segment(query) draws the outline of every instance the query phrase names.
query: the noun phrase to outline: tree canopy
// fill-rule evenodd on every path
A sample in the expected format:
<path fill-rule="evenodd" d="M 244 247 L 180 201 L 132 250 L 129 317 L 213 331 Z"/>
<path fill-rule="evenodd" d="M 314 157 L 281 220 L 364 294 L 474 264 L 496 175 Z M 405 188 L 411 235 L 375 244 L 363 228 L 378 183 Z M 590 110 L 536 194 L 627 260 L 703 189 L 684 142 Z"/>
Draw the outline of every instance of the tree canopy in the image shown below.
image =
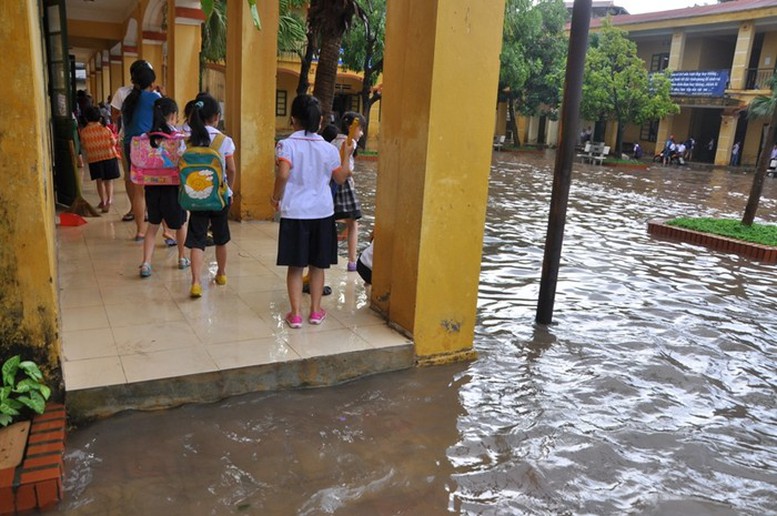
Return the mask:
<path fill-rule="evenodd" d="M 343 38 L 342 45 L 343 49 L 342 60 L 345 67 L 363 73 L 362 88 L 360 93 L 361 99 L 361 110 L 369 126 L 370 110 L 372 104 L 380 99 L 380 94 L 372 89 L 383 69 L 383 57 L 385 34 L 386 12 L 386 0 L 358 0 L 363 12 L 363 16 L 358 23 L 353 24 Z M 365 127 L 365 137 L 360 143 L 365 146 L 368 132 Z"/>
<path fill-rule="evenodd" d="M 555 117 L 560 98 L 559 94 L 562 83 L 566 56 L 567 38 L 563 28 L 567 18 L 567 12 L 562 0 L 506 0 L 502 50 L 500 57 L 500 72 L 499 83 L 500 97 L 507 100 L 513 124 L 514 144 L 519 145 L 517 130 L 514 125 L 515 109 L 526 115 L 534 115 L 544 113 Z"/>
<path fill-rule="evenodd" d="M 618 122 L 618 132 L 616 146 L 620 155 L 623 130 L 628 123 L 641 124 L 647 121 L 659 119 L 679 112 L 679 106 L 670 98 L 670 87 L 669 72 L 649 74 L 643 60 L 638 57 L 636 44 L 627 38 L 627 32 L 613 26 L 608 18 L 603 22 L 601 31 L 592 35 L 586 57 L 581 107 L 583 117 L 590 120 L 609 120 Z"/>

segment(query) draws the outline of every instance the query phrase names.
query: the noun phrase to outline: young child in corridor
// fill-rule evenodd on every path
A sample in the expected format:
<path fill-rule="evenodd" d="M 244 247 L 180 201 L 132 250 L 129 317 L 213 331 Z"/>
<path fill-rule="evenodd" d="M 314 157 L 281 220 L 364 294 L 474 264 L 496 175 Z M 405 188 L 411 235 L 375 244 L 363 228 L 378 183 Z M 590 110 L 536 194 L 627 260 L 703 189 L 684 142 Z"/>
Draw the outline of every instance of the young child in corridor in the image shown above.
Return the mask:
<path fill-rule="evenodd" d="M 178 201 L 178 186 L 172 185 L 145 185 L 145 203 L 148 215 L 148 225 L 144 239 L 143 250 L 143 261 L 140 268 L 140 277 L 149 277 L 152 272 L 151 260 L 154 252 L 156 233 L 164 220 L 168 228 L 175 231 L 178 250 L 178 269 L 184 269 L 190 266 L 190 261 L 185 255 L 185 249 L 183 243 L 186 236 L 186 212 L 181 207 Z M 178 107 L 175 101 L 168 97 L 156 99 L 153 106 L 153 120 L 151 132 L 158 132 L 172 135 L 176 133 L 175 124 L 178 113 Z M 157 146 L 162 136 L 150 136 L 150 142 L 152 146 Z M 181 153 L 184 146 L 181 140 Z"/>
<path fill-rule="evenodd" d="M 226 245 L 231 239 L 228 223 L 228 215 L 231 202 L 232 191 L 229 185 L 233 184 L 236 172 L 234 157 L 236 148 L 232 139 L 224 135 L 223 140 L 217 150 L 222 158 L 228 199 L 227 205 L 221 211 L 191 211 L 185 246 L 191 249 L 192 281 L 190 292 L 191 297 L 198 298 L 202 296 L 201 275 L 209 226 L 212 230 L 217 264 L 215 280 L 216 285 L 226 285 L 227 281 L 226 269 L 227 257 Z M 221 115 L 219 103 L 210 95 L 201 93 L 196 98 L 187 121 L 191 131 L 187 146 L 197 146 L 208 147 L 221 132 L 217 128 Z"/>
<path fill-rule="evenodd" d="M 321 107 L 317 98 L 309 95 L 299 95 L 293 101 L 291 111 L 292 124 L 295 132 L 276 145 L 276 177 L 271 202 L 274 208 L 280 211 L 280 221 L 277 265 L 287 266 L 287 287 L 291 310 L 285 317 L 286 323 L 292 328 L 300 328 L 302 324 L 302 306 L 303 270 L 308 265 L 310 272 L 310 286 L 311 302 L 308 320 L 309 324 L 320 324 L 326 319 L 326 311 L 320 306 L 325 278 L 325 270 L 337 262 L 337 244 L 333 197 L 329 183 L 333 179 L 341 185 L 351 173 L 350 161 L 346 159 L 342 165 L 337 150 L 318 134 L 322 119 Z M 347 150 L 348 157 L 354 148 L 352 144 Z"/>
<path fill-rule="evenodd" d="M 358 199 L 356 195 L 352 173 L 343 184 L 337 187 L 334 198 L 335 208 L 335 220 L 345 220 L 347 235 L 347 244 L 348 256 L 347 271 L 352 272 L 357 270 L 358 221 L 362 216 Z M 354 136 L 354 151 L 356 142 L 362 137 L 365 120 L 361 114 L 354 112 L 346 112 L 343 116 L 341 122 L 341 132 L 331 143 L 340 151 L 345 144 L 352 123 L 358 118 L 359 128 Z M 349 168 L 353 171 L 353 158 L 355 152 L 345 154 L 349 162 Z"/>
<path fill-rule="evenodd" d="M 85 109 L 84 115 L 86 122 L 86 126 L 80 130 L 80 136 L 82 147 L 85 152 L 91 179 L 96 182 L 97 191 L 100 198 L 99 209 L 104 213 L 109 212 L 110 205 L 113 204 L 113 180 L 120 178 L 120 173 L 118 161 L 119 155 L 116 149 L 117 138 L 112 131 L 100 123 L 101 115 L 100 110 L 96 107 L 90 106 Z"/>

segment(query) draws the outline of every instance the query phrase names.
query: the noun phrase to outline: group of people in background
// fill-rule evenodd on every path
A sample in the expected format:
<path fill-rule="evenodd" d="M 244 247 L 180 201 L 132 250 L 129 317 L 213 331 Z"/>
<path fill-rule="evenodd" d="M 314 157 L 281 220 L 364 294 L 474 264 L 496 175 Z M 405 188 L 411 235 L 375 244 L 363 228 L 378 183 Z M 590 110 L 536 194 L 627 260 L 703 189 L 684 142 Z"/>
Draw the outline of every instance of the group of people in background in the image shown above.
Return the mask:
<path fill-rule="evenodd" d="M 220 104 L 208 93 L 201 93 L 185 105 L 183 122 L 180 126 L 178 104 L 156 85 L 156 74 L 148 61 L 138 60 L 130 68 L 132 85 L 117 89 L 111 100 L 112 112 L 92 105 L 87 95 L 79 93 L 77 113 L 82 147 L 100 198 L 99 209 L 106 214 L 115 200 L 112 181 L 120 177 L 119 160 L 123 160 L 130 211 L 121 218 L 137 225 L 135 240 L 144 242 L 139 275 L 143 278 L 151 277 L 156 236 L 161 225 L 175 235 L 166 235 L 178 248 L 178 269 L 191 268 L 190 297 L 202 297 L 201 274 L 209 230 L 212 234 L 217 264 L 214 282 L 218 285 L 226 285 L 227 244 L 230 240 L 228 216 L 236 170 L 234 158 L 235 143 L 218 129 L 221 117 Z M 364 256 L 357 258 L 358 222 L 362 215 L 352 176 L 356 143 L 362 135 L 364 120 L 360 114 L 352 112 L 344 114 L 341 128 L 327 128 L 328 138 L 321 137 L 322 110 L 317 98 L 300 94 L 292 103 L 291 116 L 294 133 L 277 143 L 275 182 L 270 202 L 280 214 L 277 265 L 287 267 L 287 286 L 290 308 L 284 319 L 289 328 L 301 328 L 303 321 L 302 297 L 304 268 L 309 268 L 310 307 L 306 317 L 310 324 L 321 324 L 327 315 L 321 304 L 325 280 L 324 271 L 337 262 L 338 239 L 335 220 L 344 220 L 347 232 L 348 256 L 347 271 L 357 271 L 370 284 L 372 245 Z M 179 204 L 179 185 L 134 184 L 130 178 L 132 138 L 148 134 L 152 146 L 165 135 L 182 137 L 182 154 L 189 147 L 212 147 L 221 157 L 228 202 L 220 211 L 186 211 Z M 345 136 L 356 118 L 359 128 L 353 140 Z"/>
<path fill-rule="evenodd" d="M 657 157 L 659 157 L 663 165 L 676 164 L 684 165 L 688 161 L 692 160 L 695 152 L 696 142 L 694 138 L 690 137 L 683 141 L 675 142 L 674 135 L 669 135 L 671 136 L 667 139 L 661 152 Z"/>

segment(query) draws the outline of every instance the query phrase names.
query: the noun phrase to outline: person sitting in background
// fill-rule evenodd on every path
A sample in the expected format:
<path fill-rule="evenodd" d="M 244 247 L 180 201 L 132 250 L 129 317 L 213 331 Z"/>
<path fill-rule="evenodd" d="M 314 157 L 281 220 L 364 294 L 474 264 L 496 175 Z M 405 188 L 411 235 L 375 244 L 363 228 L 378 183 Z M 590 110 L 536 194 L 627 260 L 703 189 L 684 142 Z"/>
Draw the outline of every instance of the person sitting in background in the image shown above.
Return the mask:
<path fill-rule="evenodd" d="M 635 143 L 633 149 L 633 157 L 636 161 L 641 159 L 643 155 L 643 151 L 639 143 Z"/>

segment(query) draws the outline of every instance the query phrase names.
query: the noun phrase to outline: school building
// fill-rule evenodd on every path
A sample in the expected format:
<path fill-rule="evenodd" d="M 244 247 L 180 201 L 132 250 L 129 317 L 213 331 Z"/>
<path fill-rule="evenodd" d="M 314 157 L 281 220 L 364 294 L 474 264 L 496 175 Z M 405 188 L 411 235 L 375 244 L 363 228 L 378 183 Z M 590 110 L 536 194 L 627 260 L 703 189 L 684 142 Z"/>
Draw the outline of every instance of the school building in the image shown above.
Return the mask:
<path fill-rule="evenodd" d="M 639 142 L 646 154 L 660 151 L 669 135 L 683 141 L 690 137 L 696 139 L 695 160 L 728 166 L 734 142 L 742 142 L 741 165 L 755 166 L 769 119 L 747 119 L 748 106 L 755 97 L 772 95 L 768 82 L 777 67 L 777 4 L 770 0 L 738 0 L 725 3 L 634 15 L 621 14 L 611 17 L 612 24 L 628 32 L 628 38 L 636 43 L 639 56 L 651 73 L 668 69 L 673 71 L 671 98 L 681 107 L 681 113 L 638 126 L 630 125 L 624 130 L 624 142 Z M 522 135 L 528 143 L 557 144 L 557 124 L 543 118 L 535 117 L 524 121 Z M 581 121 L 581 127 L 594 126 L 595 138 L 614 146 L 617 127 L 613 122 Z M 593 18 L 591 22 L 591 33 L 601 28 L 602 18 Z M 498 122 L 497 132 L 505 126 Z"/>

